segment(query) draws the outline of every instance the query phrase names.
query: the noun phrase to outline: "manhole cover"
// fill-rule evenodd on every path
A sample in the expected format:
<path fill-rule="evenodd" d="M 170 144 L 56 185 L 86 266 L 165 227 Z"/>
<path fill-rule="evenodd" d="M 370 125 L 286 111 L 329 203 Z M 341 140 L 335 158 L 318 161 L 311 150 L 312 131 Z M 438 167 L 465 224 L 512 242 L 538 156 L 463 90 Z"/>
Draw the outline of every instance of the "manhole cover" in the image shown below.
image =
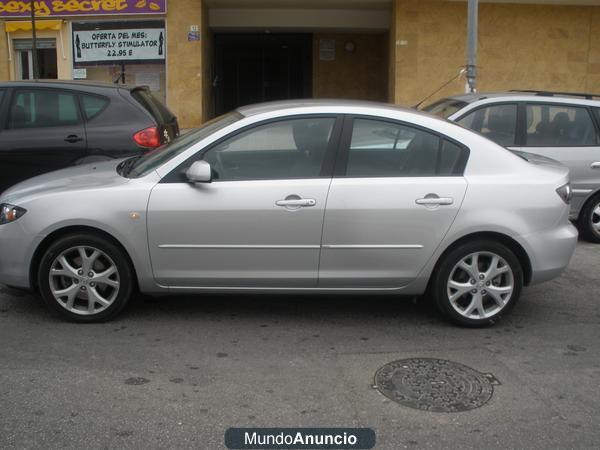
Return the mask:
<path fill-rule="evenodd" d="M 379 369 L 375 375 L 375 387 L 385 396 L 403 405 L 417 409 L 435 412 L 453 412 L 464 411 L 480 407 L 489 401 L 493 393 L 492 376 L 484 374 L 461 364 L 446 360 L 427 358 L 415 358 L 390 362 Z"/>

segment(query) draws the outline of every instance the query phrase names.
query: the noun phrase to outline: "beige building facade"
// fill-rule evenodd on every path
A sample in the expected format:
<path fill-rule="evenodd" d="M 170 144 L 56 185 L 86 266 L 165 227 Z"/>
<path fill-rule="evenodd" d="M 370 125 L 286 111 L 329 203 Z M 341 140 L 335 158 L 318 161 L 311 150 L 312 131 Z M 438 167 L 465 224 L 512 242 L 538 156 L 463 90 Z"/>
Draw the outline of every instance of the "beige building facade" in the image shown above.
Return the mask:
<path fill-rule="evenodd" d="M 183 128 L 190 128 L 241 104 L 287 98 L 346 98 L 393 102 L 402 105 L 413 105 L 454 79 L 434 97 L 465 92 L 465 78 L 457 75 L 466 64 L 467 2 L 456 0 L 262 0 L 252 1 L 230 0 L 87 0 L 40 1 L 36 29 L 41 46 L 38 50 L 46 77 L 146 84 L 176 113 Z M 600 0 L 562 1 L 513 1 L 507 2 L 479 2 L 478 90 L 531 89 L 600 93 Z M 0 80 L 27 79 L 31 74 L 31 23 L 26 12 L 21 12 L 30 1 L 0 0 Z M 60 10 L 47 13 L 54 4 Z"/>

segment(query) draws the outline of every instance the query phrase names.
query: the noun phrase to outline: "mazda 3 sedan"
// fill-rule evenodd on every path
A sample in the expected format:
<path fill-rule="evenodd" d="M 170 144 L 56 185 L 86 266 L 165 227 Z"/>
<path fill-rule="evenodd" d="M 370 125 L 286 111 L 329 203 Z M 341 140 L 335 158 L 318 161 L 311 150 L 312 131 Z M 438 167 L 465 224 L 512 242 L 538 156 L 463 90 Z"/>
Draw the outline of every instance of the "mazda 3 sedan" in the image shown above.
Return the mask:
<path fill-rule="evenodd" d="M 85 322 L 114 318 L 136 291 L 149 294 L 228 292 L 297 292 L 430 295 L 444 315 L 461 325 L 478 326 L 494 323 L 516 303 L 523 286 L 547 281 L 559 275 L 568 264 L 576 245 L 577 231 L 568 220 L 571 191 L 566 167 L 557 164 L 531 163 L 474 132 L 433 116 L 384 104 L 335 101 L 297 101 L 248 106 L 214 120 L 147 155 L 61 170 L 25 181 L 0 195 L 0 284 L 37 290 L 46 303 L 68 319 Z"/>

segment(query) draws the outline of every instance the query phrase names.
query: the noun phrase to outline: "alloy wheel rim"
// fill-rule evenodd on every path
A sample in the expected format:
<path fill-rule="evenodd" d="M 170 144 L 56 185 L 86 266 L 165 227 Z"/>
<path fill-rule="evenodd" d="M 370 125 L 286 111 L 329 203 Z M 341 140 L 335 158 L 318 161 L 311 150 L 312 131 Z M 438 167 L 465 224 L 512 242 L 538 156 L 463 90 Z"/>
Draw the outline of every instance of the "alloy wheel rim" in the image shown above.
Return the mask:
<path fill-rule="evenodd" d="M 597 204 L 596 204 L 592 212 L 591 219 L 590 217 L 591 222 L 591 226 L 594 233 L 598 235 L 600 235 L 600 203 L 599 203 Z"/>
<path fill-rule="evenodd" d="M 70 312 L 79 315 L 90 315 L 97 314 L 107 309 L 117 298 L 120 287 L 119 273 L 116 265 L 107 254 L 96 248 L 89 246 L 76 246 L 68 249 L 59 254 L 54 260 L 50 268 L 49 279 L 50 290 L 55 300 L 64 308 Z"/>
<path fill-rule="evenodd" d="M 511 299 L 514 289 L 514 275 L 511 268 L 504 258 L 492 252 L 483 251 L 469 254 L 461 259 L 452 269 L 447 284 L 447 294 L 452 308 L 463 317 L 470 319 L 488 319 L 501 312 Z"/>

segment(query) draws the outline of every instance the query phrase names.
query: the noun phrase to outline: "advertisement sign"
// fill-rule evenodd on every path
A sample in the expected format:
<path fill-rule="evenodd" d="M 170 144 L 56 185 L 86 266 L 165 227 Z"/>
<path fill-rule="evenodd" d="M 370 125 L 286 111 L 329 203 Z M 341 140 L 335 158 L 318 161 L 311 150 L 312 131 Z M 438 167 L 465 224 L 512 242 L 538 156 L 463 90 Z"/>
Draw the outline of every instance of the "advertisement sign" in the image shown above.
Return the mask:
<path fill-rule="evenodd" d="M 48 17 L 89 16 L 106 15 L 139 15 L 162 14 L 166 13 L 167 0 L 36 0 L 32 1 L 28 0 L 0 0 L 0 18 L 9 18 L 30 17 L 31 13 L 31 5 L 34 5 L 36 16 L 41 18 Z"/>
<path fill-rule="evenodd" d="M 164 62 L 166 57 L 166 35 L 163 21 L 144 21 L 142 22 L 117 22 L 73 23 L 72 28 L 73 58 L 74 66 L 113 64 L 122 62 L 139 63 Z"/>

